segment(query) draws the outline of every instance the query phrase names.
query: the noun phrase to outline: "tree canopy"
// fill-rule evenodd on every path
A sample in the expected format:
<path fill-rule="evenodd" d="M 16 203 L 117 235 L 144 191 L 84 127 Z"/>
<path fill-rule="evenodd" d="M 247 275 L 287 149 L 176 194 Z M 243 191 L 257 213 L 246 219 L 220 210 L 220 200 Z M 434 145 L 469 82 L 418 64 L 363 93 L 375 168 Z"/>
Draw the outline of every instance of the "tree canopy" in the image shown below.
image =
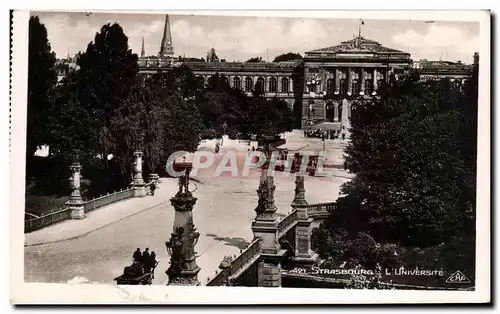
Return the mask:
<path fill-rule="evenodd" d="M 420 81 L 418 75 L 412 75 L 397 81 L 393 79 L 381 88 L 379 99 L 358 102 L 353 109 L 351 119 L 351 142 L 345 152 L 346 168 L 357 176 L 342 187 L 342 196 L 337 200 L 338 208 L 323 229 L 328 235 L 322 234 L 323 254 L 337 250 L 339 242 L 355 239 L 362 233 L 379 243 L 385 244 L 396 243 L 404 247 L 435 248 L 450 244 L 460 248 L 456 256 L 440 257 L 446 266 L 473 269 L 475 227 L 475 171 L 477 127 L 475 123 L 477 116 L 477 84 L 475 73 L 461 91 L 453 89 L 449 81 Z"/>
<path fill-rule="evenodd" d="M 289 52 L 284 54 L 279 55 L 274 58 L 273 62 L 279 62 L 297 60 L 301 60 L 302 58 L 302 56 L 298 53 Z"/>
<path fill-rule="evenodd" d="M 249 59 L 245 62 L 263 62 L 262 57 L 253 57 Z"/>
<path fill-rule="evenodd" d="M 37 16 L 31 16 L 29 22 L 29 36 L 28 59 L 28 89 L 27 112 L 27 137 L 26 156 L 28 160 L 32 158 L 38 147 L 47 144 L 48 138 L 47 139 L 48 122 L 52 105 L 52 100 L 54 88 L 57 81 L 57 74 L 55 66 L 56 60 L 55 54 L 51 51 L 51 47 L 48 40 L 46 27 L 42 24 Z"/>

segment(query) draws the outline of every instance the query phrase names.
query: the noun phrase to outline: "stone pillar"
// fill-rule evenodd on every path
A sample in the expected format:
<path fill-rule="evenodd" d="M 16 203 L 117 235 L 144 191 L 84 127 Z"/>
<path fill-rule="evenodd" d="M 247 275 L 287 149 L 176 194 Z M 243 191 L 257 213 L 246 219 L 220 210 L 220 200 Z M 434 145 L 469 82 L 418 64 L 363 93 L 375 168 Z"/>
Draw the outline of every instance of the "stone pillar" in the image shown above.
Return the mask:
<path fill-rule="evenodd" d="M 337 95 L 339 94 L 340 88 L 340 74 L 341 74 L 339 69 L 336 69 L 335 72 L 335 92 L 333 92 Z"/>
<path fill-rule="evenodd" d="M 85 218 L 85 214 L 83 204 L 83 200 L 81 196 L 80 190 L 81 176 L 81 170 L 82 168 L 79 162 L 75 162 L 70 166 L 71 172 L 72 170 L 72 175 L 70 179 L 70 184 L 72 191 L 69 199 L 65 204 L 71 209 L 70 216 L 73 219 L 81 219 Z"/>
<path fill-rule="evenodd" d="M 267 171 L 268 163 L 266 162 L 262 168 L 260 184 L 258 191 L 259 198 L 256 210 L 257 215 L 252 224 L 252 230 L 255 238 L 262 238 L 261 246 L 262 250 L 258 273 L 258 279 L 259 285 L 266 287 L 281 287 L 281 260 L 287 250 L 281 249 L 278 240 L 278 226 L 279 218 L 276 214 L 277 209 L 274 202 L 274 194 L 275 188 L 274 181 L 274 177 L 268 175 Z M 271 154 L 270 144 L 264 144 L 266 151 L 266 156 L 269 162 Z"/>
<path fill-rule="evenodd" d="M 378 91 L 378 82 L 377 77 L 378 75 L 377 70 L 378 69 L 374 68 L 373 73 L 373 80 L 372 78 L 373 86 L 373 93 L 371 94 L 376 95 Z"/>
<path fill-rule="evenodd" d="M 334 102 L 333 104 L 334 110 L 334 122 L 339 122 L 339 115 L 338 104 Z"/>
<path fill-rule="evenodd" d="M 189 181 L 189 170 L 185 175 L 179 178 L 179 190 L 175 196 L 171 199 L 171 203 L 175 210 L 173 231 L 170 241 L 166 243 L 167 250 L 171 257 L 170 262 L 170 266 L 166 272 L 169 279 L 168 285 L 190 285 L 197 286 L 201 284 L 198 279 L 198 275 L 200 268 L 196 262 L 196 253 L 194 248 L 198 241 L 200 234 L 197 232 L 193 222 L 192 211 L 197 199 L 191 193 L 188 189 Z"/>
<path fill-rule="evenodd" d="M 292 93 L 294 92 L 293 85 L 293 81 L 291 77 L 289 77 L 289 92 Z"/>
<path fill-rule="evenodd" d="M 361 67 L 360 76 L 360 93 L 358 94 L 363 95 L 365 94 L 365 76 L 366 74 L 364 69 L 362 68 Z"/>
<path fill-rule="evenodd" d="M 134 152 L 134 159 L 135 157 L 134 166 L 134 176 L 132 186 L 133 184 L 134 193 L 134 197 L 142 197 L 146 195 L 145 187 L 145 183 L 142 176 L 142 158 L 143 154 L 142 151 L 138 150 Z"/>
<path fill-rule="evenodd" d="M 347 76 L 347 81 L 348 87 L 347 85 L 348 91 L 347 93 L 349 96 L 352 95 L 352 78 L 353 76 L 352 69 L 350 66 L 348 69 L 348 74 L 347 72 L 348 78 Z"/>
<path fill-rule="evenodd" d="M 305 198 L 304 176 L 297 176 L 296 180 L 295 197 L 292 203 L 292 208 L 297 211 L 298 222 L 295 230 L 296 234 L 294 246 L 295 246 L 295 256 L 291 257 L 294 264 L 305 265 L 313 265 L 318 259 L 318 255 L 311 250 L 311 241 L 312 225 L 313 219 L 308 216 L 307 207 L 307 202 Z"/>
<path fill-rule="evenodd" d="M 295 185 L 295 195 L 292 203 L 292 207 L 295 205 L 307 205 L 307 202 L 305 198 L 304 177 L 305 176 L 299 175 L 296 176 Z"/>

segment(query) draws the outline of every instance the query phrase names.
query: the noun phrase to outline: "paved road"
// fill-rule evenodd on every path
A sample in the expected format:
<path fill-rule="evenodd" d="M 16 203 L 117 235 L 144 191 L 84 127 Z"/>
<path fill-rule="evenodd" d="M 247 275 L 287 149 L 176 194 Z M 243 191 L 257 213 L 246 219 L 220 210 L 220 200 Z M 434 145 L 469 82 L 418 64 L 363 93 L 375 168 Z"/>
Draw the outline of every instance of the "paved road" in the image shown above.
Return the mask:
<path fill-rule="evenodd" d="M 71 240 L 42 245 L 25 247 L 25 280 L 31 282 L 54 282 L 85 281 L 103 283 L 113 283 L 113 278 L 121 274 L 124 267 L 130 263 L 134 249 L 148 247 L 155 252 L 160 263 L 157 269 L 154 284 L 165 284 L 166 278 L 164 271 L 168 268 L 169 258 L 165 248 L 165 243 L 170 237 L 173 225 L 174 210 L 169 201 L 175 191 L 177 183 L 174 179 L 164 179 L 154 197 L 148 196 L 145 200 L 151 207 L 145 211 L 146 206 L 137 210 L 138 213 L 110 224 L 90 233 Z M 200 172 L 196 178 L 200 181 L 193 184 L 194 194 L 198 199 L 193 212 L 195 225 L 201 234 L 196 250 L 199 256 L 197 261 L 201 269 L 199 278 L 203 285 L 209 277 L 213 277 L 214 273 L 225 254 L 235 255 L 253 239 L 250 227 L 255 215 L 254 209 L 257 203 L 258 171 L 251 171 L 250 177 L 232 177 L 228 172 L 218 177 L 211 175 L 223 156 L 224 148 L 218 155 L 212 168 Z M 328 202 L 337 198 L 341 184 L 349 179 L 343 171 L 338 171 L 338 176 L 326 178 L 310 177 L 306 178 L 306 198 L 311 203 Z M 294 177 L 277 176 L 275 196 L 278 212 L 286 213 L 291 210 L 290 205 L 293 199 Z M 123 202 L 108 212 L 122 209 L 126 210 L 127 206 L 138 206 L 136 199 Z M 244 151 L 237 155 L 244 156 Z"/>

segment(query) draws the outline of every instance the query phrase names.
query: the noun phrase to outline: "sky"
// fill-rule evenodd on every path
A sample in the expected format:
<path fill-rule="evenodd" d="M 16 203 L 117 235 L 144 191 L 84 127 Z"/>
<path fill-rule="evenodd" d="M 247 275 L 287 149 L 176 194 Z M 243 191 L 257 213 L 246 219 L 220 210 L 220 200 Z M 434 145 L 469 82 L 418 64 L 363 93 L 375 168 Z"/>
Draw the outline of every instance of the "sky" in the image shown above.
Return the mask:
<path fill-rule="evenodd" d="M 253 57 L 260 57 L 264 60 L 272 61 L 276 55 L 289 52 L 296 52 L 302 55 L 307 51 L 336 45 L 343 41 L 352 39 L 358 32 L 360 24 L 359 19 L 346 19 L 259 17 L 187 15 L 175 15 L 169 14 L 174 54 L 189 57 L 205 57 L 208 50 L 213 47 L 219 57 L 231 61 L 245 61 Z M 471 22 L 387 20 L 364 19 L 361 32 L 363 37 L 374 40 L 387 47 L 404 51 L 410 53 L 413 60 L 420 59 L 458 61 L 473 63 L 473 53 L 479 50 L 479 22 Z M 89 14 L 77 12 L 32 12 L 32 15 L 37 15 L 46 27 L 51 47 L 59 59 L 85 50 L 102 26 L 107 23 L 117 23 L 121 25 L 129 39 L 129 47 L 135 53 L 140 54 L 142 39 L 144 37 L 146 55 L 158 55 L 164 27 L 165 15 L 161 14 L 93 13 Z"/>

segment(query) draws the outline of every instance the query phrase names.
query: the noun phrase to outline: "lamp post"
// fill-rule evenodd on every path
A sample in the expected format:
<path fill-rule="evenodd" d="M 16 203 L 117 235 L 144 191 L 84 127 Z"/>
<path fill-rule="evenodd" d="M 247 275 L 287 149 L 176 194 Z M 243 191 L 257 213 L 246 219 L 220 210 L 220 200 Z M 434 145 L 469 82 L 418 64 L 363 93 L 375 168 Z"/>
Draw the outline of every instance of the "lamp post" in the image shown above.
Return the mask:
<path fill-rule="evenodd" d="M 179 178 L 179 189 L 175 196 L 170 200 L 175 210 L 173 232 L 170 240 L 166 242 L 167 252 L 171 257 L 170 262 L 170 266 L 166 273 L 169 279 L 169 285 L 200 285 L 198 278 L 198 273 L 200 269 L 196 262 L 196 253 L 194 248 L 198 241 L 200 234 L 197 232 L 193 222 L 192 211 L 197 199 L 192 194 L 189 190 L 189 175 L 193 165 L 192 161 L 185 156 L 181 158 L 174 160 L 174 168 L 178 171 L 184 171 L 184 175 Z"/>
<path fill-rule="evenodd" d="M 82 168 L 79 162 L 79 149 L 72 149 L 72 157 L 73 161 L 70 168 L 72 174 L 70 178 L 70 186 L 72 190 L 70 197 L 66 204 L 71 210 L 70 215 L 71 219 L 81 219 L 85 218 L 85 214 L 83 204 L 83 200 L 81 196 L 80 188 L 81 182 L 81 170 Z"/>

